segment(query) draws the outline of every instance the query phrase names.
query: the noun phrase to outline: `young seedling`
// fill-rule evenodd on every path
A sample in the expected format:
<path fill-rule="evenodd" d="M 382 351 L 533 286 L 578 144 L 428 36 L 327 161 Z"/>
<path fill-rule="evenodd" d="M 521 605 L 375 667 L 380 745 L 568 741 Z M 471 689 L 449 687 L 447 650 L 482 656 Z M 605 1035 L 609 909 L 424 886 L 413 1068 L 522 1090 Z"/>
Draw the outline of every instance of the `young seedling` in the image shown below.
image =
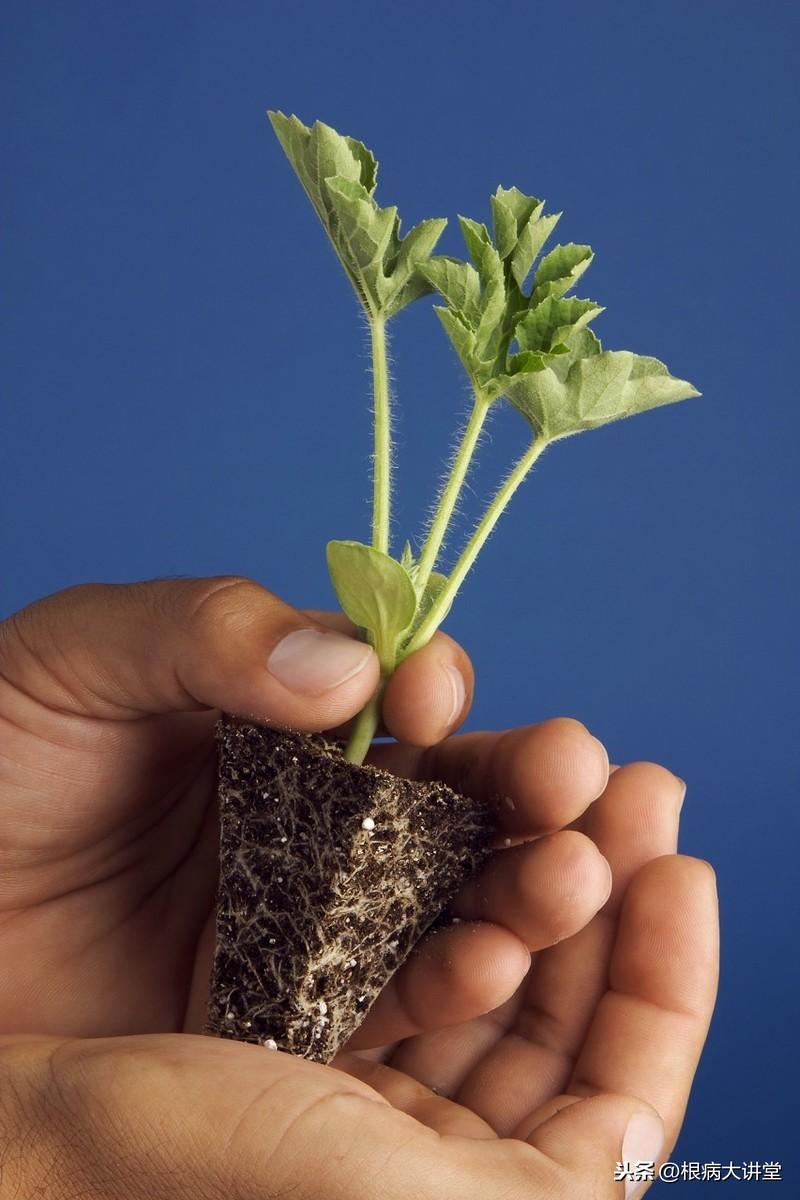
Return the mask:
<path fill-rule="evenodd" d="M 270 112 L 272 126 L 316 211 L 362 307 L 370 331 L 374 421 L 372 544 L 338 539 L 327 544 L 328 569 L 342 608 L 374 647 L 381 666 L 381 686 L 357 718 L 346 747 L 224 718 L 219 727 L 222 866 L 209 1029 L 327 1061 L 348 1038 L 387 980 L 489 852 L 492 823 L 486 810 L 442 785 L 412 783 L 361 764 L 376 732 L 385 684 L 404 658 L 426 644 L 442 622 L 503 511 L 544 450 L 558 440 L 699 393 L 657 359 L 604 348 L 588 326 L 603 310 L 595 301 L 569 296 L 594 258 L 590 246 L 568 243 L 541 254 L 561 215 L 544 213 L 544 202 L 517 189 L 499 187 L 490 199 L 493 228 L 460 216 L 467 260 L 432 254 L 447 222 L 426 219 L 402 237 L 396 208 L 380 208 L 375 198 L 378 162 L 364 145 L 318 121 L 309 129 L 296 117 Z M 397 557 L 391 554 L 392 439 L 386 324 L 413 301 L 432 291 L 443 300 L 435 309 L 472 385 L 473 405 L 417 552 L 408 539 Z M 440 558 L 485 424 L 492 408 L 504 400 L 514 406 L 528 427 L 522 452 L 495 492 L 450 569 L 442 572 Z"/>

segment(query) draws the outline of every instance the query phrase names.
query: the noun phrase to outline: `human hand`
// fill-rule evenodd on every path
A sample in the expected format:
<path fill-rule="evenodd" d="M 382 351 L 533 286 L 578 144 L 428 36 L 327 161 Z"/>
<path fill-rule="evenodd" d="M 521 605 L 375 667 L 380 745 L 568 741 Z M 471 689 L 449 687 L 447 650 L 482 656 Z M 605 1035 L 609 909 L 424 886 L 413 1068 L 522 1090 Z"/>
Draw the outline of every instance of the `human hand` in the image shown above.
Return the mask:
<path fill-rule="evenodd" d="M 90 1037 L 133 1030 L 180 1029 L 184 1006 L 202 1006 L 208 977 L 195 947 L 214 898 L 216 831 L 208 812 L 213 795 L 212 705 L 306 728 L 337 724 L 358 709 L 375 686 L 375 664 L 369 661 L 338 690 L 300 698 L 287 693 L 263 672 L 264 648 L 309 621 L 250 583 L 220 580 L 71 590 L 33 606 L 2 627 L 2 713 L 6 729 L 3 792 L 5 868 L 0 895 L 7 916 L 0 928 L 0 953 L 19 966 L 4 981 L 0 1002 L 4 1028 Z M 407 1039 L 393 1054 L 431 1057 L 421 1030 L 474 1017 L 507 1001 L 514 1008 L 532 948 L 581 928 L 603 902 L 605 866 L 590 840 L 577 828 L 508 852 L 502 875 L 491 862 L 479 884 L 468 885 L 453 906 L 465 913 L 465 924 L 432 934 L 380 998 L 352 1045 Z M 215 1151 L 204 1170 L 223 1178 L 214 1132 L 246 1097 L 248 1077 L 262 1089 L 287 1071 L 300 1106 L 360 1085 L 374 1107 L 379 1093 L 336 1072 L 279 1055 L 268 1065 L 258 1049 L 180 1037 L 62 1043 L 52 1059 L 59 1095 L 77 1089 L 76 1111 L 84 1129 L 98 1106 L 106 1115 L 120 1104 L 113 1130 L 100 1128 L 92 1153 L 68 1166 L 79 1175 L 121 1150 L 119 1133 L 147 1145 L 147 1128 L 169 1120 L 159 1106 L 159 1081 L 178 1091 L 203 1077 L 211 1106 L 190 1099 L 178 1115 L 190 1129 Z M 433 767 L 460 787 L 477 785 L 518 798 L 506 824 L 509 836 L 529 836 L 579 817 L 596 792 L 608 760 L 576 722 L 552 722 L 514 735 L 471 735 L 431 758 L 405 752 L 395 769 Z M 384 708 L 390 731 L 413 742 L 432 741 L 452 717 L 452 678 L 440 665 L 456 665 L 471 692 L 470 664 L 451 640 L 439 638 L 399 671 Z M 53 1047 L 38 1039 L 5 1039 L 5 1062 L 33 1080 Z M 396 1088 L 398 1071 L 353 1054 L 339 1059 L 344 1068 Z M 547 894 L 537 897 L 535 879 L 548 880 L 571 884 L 571 897 L 557 910 Z M 308 1194 L 318 1196 L 319 1164 L 312 1154 L 292 1182 L 314 1181 Z M 491 1132 L 472 1105 L 468 1140 Z M 180 1171 L 180 1146 L 165 1158 L 163 1169 Z M 476 886 L 489 898 L 475 915 Z M 399 1076 L 405 1089 L 423 1067 Z M 411 697 L 430 696 L 427 713 Z M 398 1121 L 408 1103 L 395 1095 Z M 447 1010 L 438 1004 L 447 978 Z M 256 1188 L 257 1173 L 241 1184 Z M 227 1081 L 230 1104 L 220 1098 Z M 265 1099 L 267 1119 L 277 1118 Z"/>

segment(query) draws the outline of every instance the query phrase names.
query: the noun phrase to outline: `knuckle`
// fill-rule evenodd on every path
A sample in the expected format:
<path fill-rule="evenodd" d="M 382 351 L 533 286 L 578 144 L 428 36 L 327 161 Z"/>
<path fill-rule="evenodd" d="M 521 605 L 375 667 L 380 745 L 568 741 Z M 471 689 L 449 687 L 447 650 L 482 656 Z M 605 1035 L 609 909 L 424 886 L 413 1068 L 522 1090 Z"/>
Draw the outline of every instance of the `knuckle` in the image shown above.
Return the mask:
<path fill-rule="evenodd" d="M 225 576 L 204 581 L 192 591 L 181 615 L 186 624 L 190 627 L 208 629 L 220 633 L 233 633 L 249 626 L 257 614 L 262 613 L 265 607 L 275 603 L 275 597 L 257 582 L 243 576 Z"/>

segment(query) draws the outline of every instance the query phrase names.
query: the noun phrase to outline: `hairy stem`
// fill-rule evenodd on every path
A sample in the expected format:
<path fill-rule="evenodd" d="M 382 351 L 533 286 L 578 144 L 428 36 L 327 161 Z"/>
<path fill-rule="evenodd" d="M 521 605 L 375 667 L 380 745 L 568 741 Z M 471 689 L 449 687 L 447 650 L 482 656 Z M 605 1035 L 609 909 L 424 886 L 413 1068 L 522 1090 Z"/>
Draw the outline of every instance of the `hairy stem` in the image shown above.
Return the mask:
<path fill-rule="evenodd" d="M 385 317 L 370 316 L 374 409 L 373 509 L 372 524 L 372 546 L 384 553 L 389 553 L 390 506 L 391 490 L 391 433 L 390 406 L 386 346 Z"/>
<path fill-rule="evenodd" d="M 422 593 L 434 568 L 451 520 L 477 444 L 483 424 L 490 408 L 490 403 L 479 389 L 475 388 L 474 404 L 455 456 L 447 482 L 441 494 L 419 558 L 417 574 L 417 586 Z"/>
<path fill-rule="evenodd" d="M 385 317 L 369 314 L 372 363 L 374 430 L 373 479 L 372 546 L 385 554 L 389 554 L 390 530 L 391 475 L 392 470 L 391 451 L 391 420 L 386 343 Z M 382 699 L 387 677 L 394 665 L 394 655 L 392 655 L 392 665 L 388 672 L 383 671 L 380 684 L 371 698 L 356 718 L 344 753 L 347 761 L 358 764 L 363 762 L 380 721 Z"/>
<path fill-rule="evenodd" d="M 533 441 L 528 449 L 521 457 L 501 485 L 461 554 L 446 582 L 433 604 L 411 639 L 402 651 L 401 657 L 404 658 L 426 644 L 443 620 L 460 587 L 482 548 L 513 495 L 548 444 L 546 439 L 539 437 Z"/>
<path fill-rule="evenodd" d="M 387 679 L 382 678 L 379 687 L 365 706 L 359 713 L 355 719 L 350 736 L 343 755 L 347 761 L 356 764 L 362 764 L 369 749 L 378 727 L 381 715 L 381 705 Z"/>

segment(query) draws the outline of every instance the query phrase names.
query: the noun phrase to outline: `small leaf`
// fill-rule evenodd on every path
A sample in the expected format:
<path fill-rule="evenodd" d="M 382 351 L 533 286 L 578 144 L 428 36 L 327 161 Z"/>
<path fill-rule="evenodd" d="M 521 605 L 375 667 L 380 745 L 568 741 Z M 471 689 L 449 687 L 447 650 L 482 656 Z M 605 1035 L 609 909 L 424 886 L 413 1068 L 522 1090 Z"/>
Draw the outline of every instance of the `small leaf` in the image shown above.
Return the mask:
<path fill-rule="evenodd" d="M 391 666 L 398 640 L 414 620 L 417 602 L 416 593 L 408 572 L 403 565 L 375 548 L 353 541 L 330 541 L 327 547 L 327 560 L 330 577 L 343 610 L 355 624 L 367 630 L 385 668 Z"/>
<path fill-rule="evenodd" d="M 475 336 L 470 326 L 462 315 L 457 310 L 435 305 L 434 309 L 468 374 L 472 376 L 475 365 Z"/>
<path fill-rule="evenodd" d="M 400 558 L 400 564 L 406 571 L 413 580 L 413 573 L 416 569 L 416 561 L 411 546 L 410 542 L 406 539 Z"/>
<path fill-rule="evenodd" d="M 508 189 L 498 187 L 494 196 L 489 199 L 492 209 L 496 245 L 502 259 L 507 259 L 515 250 L 522 232 L 531 220 L 538 218 L 543 208 L 543 202 L 534 197 L 526 195 L 515 187 Z"/>
<path fill-rule="evenodd" d="M 522 288 L 534 262 L 561 217 L 561 213 L 541 216 L 536 211 L 520 232 L 517 246 L 511 259 L 511 272 L 519 287 Z"/>
<path fill-rule="evenodd" d="M 566 340 L 571 334 L 584 327 L 604 310 L 593 301 L 574 298 L 560 299 L 549 296 L 536 306 L 527 310 L 515 327 L 515 337 L 521 350 L 549 350 L 555 343 Z"/>
<path fill-rule="evenodd" d="M 567 244 L 556 248 L 543 258 L 536 272 L 530 302 L 531 306 L 537 305 L 548 296 L 561 297 L 572 288 L 590 264 L 593 258 L 591 247 L 584 245 Z"/>
<path fill-rule="evenodd" d="M 393 315 L 417 298 L 430 292 L 432 288 L 422 269 L 430 261 L 430 257 L 447 224 L 446 219 L 432 218 L 418 223 L 403 239 L 398 241 L 395 255 L 388 265 L 388 298 L 385 305 L 387 316 Z M 396 233 L 400 230 L 398 221 Z"/>
<path fill-rule="evenodd" d="M 480 270 L 484 249 L 492 246 L 488 230 L 485 225 L 463 216 L 458 216 L 459 224 L 469 253 L 476 267 Z"/>
<path fill-rule="evenodd" d="M 419 624 L 433 605 L 442 589 L 446 584 L 449 578 L 444 574 L 434 571 L 430 575 L 419 603 L 419 607 L 415 624 Z M 442 621 L 446 617 L 447 611 L 442 616 Z"/>
<path fill-rule="evenodd" d="M 421 272 L 434 288 L 445 300 L 450 307 L 458 310 L 470 327 L 474 326 L 480 318 L 481 296 L 480 278 L 474 267 L 469 263 L 446 256 L 437 256 L 430 259 L 420 268 Z"/>

